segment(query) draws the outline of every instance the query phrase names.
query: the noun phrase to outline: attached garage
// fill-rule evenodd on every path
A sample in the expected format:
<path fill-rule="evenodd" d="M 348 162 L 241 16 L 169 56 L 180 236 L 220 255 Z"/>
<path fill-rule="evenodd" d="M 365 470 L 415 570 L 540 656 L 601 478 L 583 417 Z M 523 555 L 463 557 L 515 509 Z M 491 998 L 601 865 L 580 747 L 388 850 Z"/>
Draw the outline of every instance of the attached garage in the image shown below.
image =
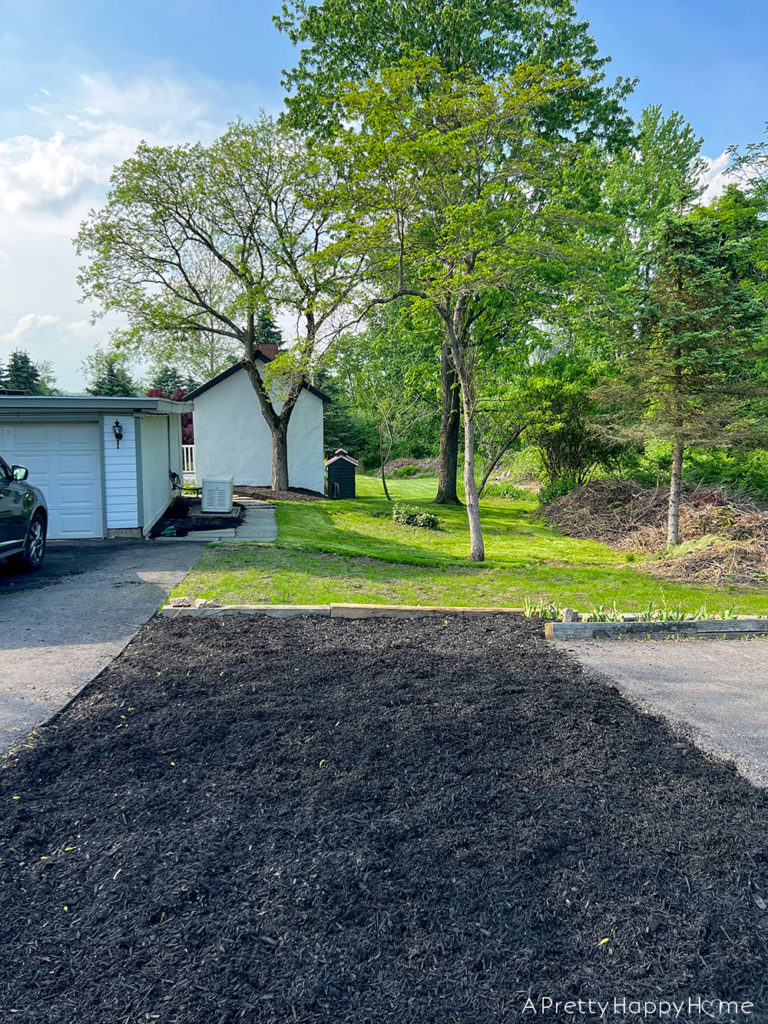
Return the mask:
<path fill-rule="evenodd" d="M 7 462 L 28 467 L 30 481 L 42 489 L 49 507 L 49 539 L 70 539 L 147 535 L 174 497 L 174 481 L 182 478 L 181 414 L 191 410 L 191 404 L 156 399 L 0 396 L 0 454 Z"/>

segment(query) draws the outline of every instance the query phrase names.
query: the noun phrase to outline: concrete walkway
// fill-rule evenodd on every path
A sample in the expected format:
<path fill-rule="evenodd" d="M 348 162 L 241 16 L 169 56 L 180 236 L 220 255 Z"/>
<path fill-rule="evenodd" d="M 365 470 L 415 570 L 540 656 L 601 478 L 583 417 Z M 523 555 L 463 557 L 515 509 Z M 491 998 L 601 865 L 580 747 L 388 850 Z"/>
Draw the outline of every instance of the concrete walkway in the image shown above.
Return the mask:
<path fill-rule="evenodd" d="M 191 532 L 185 536 L 175 537 L 159 537 L 155 540 L 160 543 L 226 543 L 258 542 L 271 544 L 277 537 L 277 529 L 274 505 L 261 500 L 235 497 L 236 503 L 244 505 L 245 511 L 242 523 L 236 528 L 213 531 Z"/>
<path fill-rule="evenodd" d="M 587 668 L 614 683 L 630 701 L 643 710 L 662 715 L 702 749 L 718 757 L 733 760 L 740 771 L 757 785 L 768 786 L 768 639 L 688 639 L 672 641 L 623 640 L 605 641 L 556 641 L 560 647 L 570 652 Z"/>
<path fill-rule="evenodd" d="M 197 561 L 203 549 L 202 543 L 174 547 L 143 540 L 50 543 L 42 571 L 29 576 L 15 573 L 7 566 L 0 567 L 0 750 L 4 750 L 63 706 L 113 659 L 162 604 L 170 591 Z"/>

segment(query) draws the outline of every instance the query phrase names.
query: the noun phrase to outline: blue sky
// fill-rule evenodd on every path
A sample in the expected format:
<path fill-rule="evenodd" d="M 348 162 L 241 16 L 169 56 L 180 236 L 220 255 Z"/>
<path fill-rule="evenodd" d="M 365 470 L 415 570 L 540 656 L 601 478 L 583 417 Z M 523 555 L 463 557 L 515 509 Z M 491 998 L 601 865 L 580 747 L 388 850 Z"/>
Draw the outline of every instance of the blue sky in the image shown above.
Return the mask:
<path fill-rule="evenodd" d="M 62 387 L 82 388 L 81 362 L 95 344 L 104 342 L 112 323 L 89 324 L 89 310 L 77 303 L 76 260 L 70 241 L 87 209 L 102 202 L 111 166 L 128 155 L 142 137 L 159 144 L 211 138 L 234 116 L 250 117 L 261 107 L 277 112 L 281 104 L 280 70 L 293 63 L 294 49 L 270 24 L 278 0 L 131 0 L 0 0 L 0 363 L 14 347 L 28 348 L 33 358 L 51 361 Z M 742 145 L 760 138 L 768 115 L 768 18 L 763 0 L 731 0 L 730 5 L 701 0 L 579 0 L 580 15 L 590 22 L 601 52 L 614 58 L 609 74 L 641 78 L 630 106 L 635 115 L 650 102 L 681 111 L 704 138 L 703 152 L 713 161 L 713 174 L 724 166 L 723 152 L 732 142 Z"/>

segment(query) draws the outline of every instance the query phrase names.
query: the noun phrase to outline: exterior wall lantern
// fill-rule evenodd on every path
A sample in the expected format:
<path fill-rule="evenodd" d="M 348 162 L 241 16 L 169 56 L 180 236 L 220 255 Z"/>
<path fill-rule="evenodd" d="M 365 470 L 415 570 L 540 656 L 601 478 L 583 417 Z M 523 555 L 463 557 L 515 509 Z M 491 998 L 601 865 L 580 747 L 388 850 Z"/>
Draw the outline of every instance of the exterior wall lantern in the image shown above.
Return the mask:
<path fill-rule="evenodd" d="M 120 442 L 123 437 L 123 428 L 121 424 L 118 419 L 116 419 L 113 426 L 113 431 L 116 441 L 117 447 L 119 450 Z"/>

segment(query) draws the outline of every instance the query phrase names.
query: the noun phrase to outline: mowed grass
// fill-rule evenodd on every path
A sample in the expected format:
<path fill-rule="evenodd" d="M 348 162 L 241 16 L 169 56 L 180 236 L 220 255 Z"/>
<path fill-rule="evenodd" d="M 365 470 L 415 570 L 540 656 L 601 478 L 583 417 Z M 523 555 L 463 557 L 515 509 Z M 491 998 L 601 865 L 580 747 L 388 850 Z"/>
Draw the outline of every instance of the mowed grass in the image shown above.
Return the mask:
<path fill-rule="evenodd" d="M 741 613 L 768 613 L 768 592 L 732 586 L 691 586 L 660 580 L 644 571 L 642 562 L 629 564 L 626 555 L 596 542 L 565 537 L 555 532 L 537 512 L 535 501 L 488 499 L 481 504 L 487 561 L 477 566 L 468 560 L 469 540 L 465 509 L 430 505 L 436 489 L 436 478 L 393 480 L 389 486 L 394 499 L 430 508 L 440 519 L 438 532 L 401 526 L 391 521 L 391 506 L 384 497 L 379 479 L 359 476 L 357 501 L 277 503 L 278 540 L 275 545 L 220 545 L 207 548 L 198 564 L 173 594 L 214 599 L 229 603 L 385 603 L 458 606 L 519 607 L 526 601 L 548 601 L 590 611 L 594 603 L 634 611 L 653 603 L 693 611 L 704 605 L 713 612 L 733 607 Z"/>

